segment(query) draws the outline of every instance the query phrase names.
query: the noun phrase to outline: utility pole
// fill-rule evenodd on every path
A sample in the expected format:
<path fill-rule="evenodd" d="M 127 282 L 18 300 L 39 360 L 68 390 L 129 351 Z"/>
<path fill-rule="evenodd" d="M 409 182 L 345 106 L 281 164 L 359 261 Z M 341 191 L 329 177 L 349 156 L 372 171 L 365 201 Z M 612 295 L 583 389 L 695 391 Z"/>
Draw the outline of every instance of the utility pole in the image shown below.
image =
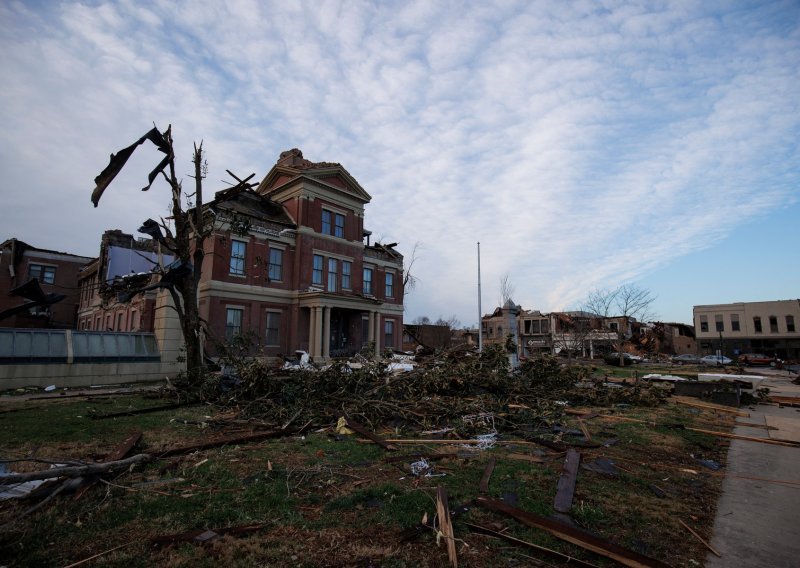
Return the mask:
<path fill-rule="evenodd" d="M 481 285 L 480 262 L 480 242 L 477 242 L 478 277 L 478 315 L 479 349 L 479 353 L 482 353 L 482 317 L 481 294 Z"/>

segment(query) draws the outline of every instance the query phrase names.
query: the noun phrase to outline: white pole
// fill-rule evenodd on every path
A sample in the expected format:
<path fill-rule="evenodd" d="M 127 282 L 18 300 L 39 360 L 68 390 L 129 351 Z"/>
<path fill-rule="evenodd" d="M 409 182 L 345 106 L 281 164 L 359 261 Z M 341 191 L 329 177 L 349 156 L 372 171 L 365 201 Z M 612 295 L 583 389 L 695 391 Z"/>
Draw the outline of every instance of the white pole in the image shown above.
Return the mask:
<path fill-rule="evenodd" d="M 479 353 L 483 352 L 482 351 L 482 317 L 481 294 L 481 286 L 480 263 L 480 242 L 477 242 L 478 264 L 478 320 L 479 342 Z"/>

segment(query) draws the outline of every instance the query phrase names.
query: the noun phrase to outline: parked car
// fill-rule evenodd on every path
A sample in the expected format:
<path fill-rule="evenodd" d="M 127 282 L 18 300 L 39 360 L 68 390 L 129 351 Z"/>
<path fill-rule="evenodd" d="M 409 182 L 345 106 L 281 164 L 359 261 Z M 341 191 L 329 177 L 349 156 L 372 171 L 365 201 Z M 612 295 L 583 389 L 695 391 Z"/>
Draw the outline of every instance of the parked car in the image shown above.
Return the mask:
<path fill-rule="evenodd" d="M 624 352 L 624 356 L 628 357 L 635 363 L 640 363 L 644 360 L 641 356 L 630 353 Z"/>
<path fill-rule="evenodd" d="M 681 354 L 683 355 L 678 355 L 671 358 L 671 363 L 678 365 L 696 365 L 701 364 L 701 358 L 695 355 L 691 354 Z"/>
<path fill-rule="evenodd" d="M 761 354 L 753 353 L 746 354 L 740 355 L 738 359 L 740 363 L 747 366 L 756 365 L 775 365 L 778 361 L 773 357 L 769 357 L 765 355 Z"/>
<path fill-rule="evenodd" d="M 708 355 L 701 358 L 702 364 L 707 365 L 721 366 L 722 365 L 728 365 L 733 363 L 733 360 L 727 357 L 720 355 Z"/>
<path fill-rule="evenodd" d="M 618 352 L 612 352 L 604 357 L 604 361 L 608 364 L 618 366 L 620 365 L 620 356 Z M 634 363 L 633 359 L 626 353 L 623 353 L 623 365 L 627 366 Z"/>

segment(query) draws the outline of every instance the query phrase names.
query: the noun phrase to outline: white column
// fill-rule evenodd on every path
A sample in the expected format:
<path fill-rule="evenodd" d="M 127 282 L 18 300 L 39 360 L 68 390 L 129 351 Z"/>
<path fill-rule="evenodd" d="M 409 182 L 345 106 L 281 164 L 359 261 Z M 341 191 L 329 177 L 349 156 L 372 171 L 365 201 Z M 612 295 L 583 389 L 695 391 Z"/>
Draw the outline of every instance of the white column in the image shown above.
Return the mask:
<path fill-rule="evenodd" d="M 310 357 L 313 357 L 315 353 L 316 343 L 315 339 L 316 321 L 316 317 L 315 308 L 309 306 L 309 346 L 308 348 Z"/>
<path fill-rule="evenodd" d="M 380 312 L 373 312 L 373 315 L 375 322 L 373 326 L 374 332 L 375 352 L 374 357 L 378 360 L 381 356 L 381 335 L 380 316 Z"/>
<path fill-rule="evenodd" d="M 316 358 L 320 358 L 322 354 L 322 343 L 321 345 L 322 337 L 322 308 L 318 306 L 314 307 L 315 315 L 314 338 L 315 336 L 315 347 L 313 357 Z"/>
<path fill-rule="evenodd" d="M 330 329 L 331 307 L 323 307 L 322 310 L 323 319 L 322 348 L 322 356 L 324 360 L 330 359 Z"/>

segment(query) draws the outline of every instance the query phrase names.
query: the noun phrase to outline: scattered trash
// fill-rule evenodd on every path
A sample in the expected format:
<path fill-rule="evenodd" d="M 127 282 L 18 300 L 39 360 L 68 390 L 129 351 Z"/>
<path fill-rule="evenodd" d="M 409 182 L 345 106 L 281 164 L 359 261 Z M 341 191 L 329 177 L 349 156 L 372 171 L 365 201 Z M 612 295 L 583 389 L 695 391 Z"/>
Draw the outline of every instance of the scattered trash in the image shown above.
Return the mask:
<path fill-rule="evenodd" d="M 44 388 L 45 393 L 46 392 L 51 392 L 55 391 L 57 387 L 55 385 L 51 385 Z"/>

